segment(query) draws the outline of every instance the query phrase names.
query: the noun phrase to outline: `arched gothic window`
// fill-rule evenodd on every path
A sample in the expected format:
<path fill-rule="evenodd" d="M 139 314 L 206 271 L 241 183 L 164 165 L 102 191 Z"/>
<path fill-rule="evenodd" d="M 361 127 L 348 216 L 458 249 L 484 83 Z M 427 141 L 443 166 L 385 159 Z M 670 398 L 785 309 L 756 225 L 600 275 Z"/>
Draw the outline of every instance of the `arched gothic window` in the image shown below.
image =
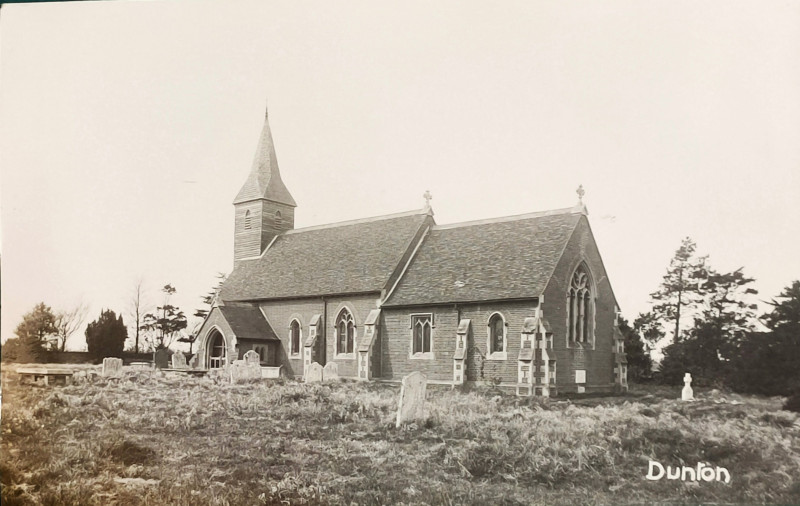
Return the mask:
<path fill-rule="evenodd" d="M 337 354 L 354 353 L 355 337 L 355 326 L 354 319 L 349 310 L 343 309 L 339 314 L 336 320 L 337 342 Z"/>
<path fill-rule="evenodd" d="M 425 353 L 432 353 L 432 314 L 426 314 L 424 315 L 412 315 L 412 332 L 413 336 L 412 345 L 412 354 Z"/>
<path fill-rule="evenodd" d="M 250 210 L 247 210 L 245 214 L 244 221 L 244 229 L 249 231 L 252 227 L 252 218 Z"/>
<path fill-rule="evenodd" d="M 567 330 L 568 340 L 583 343 L 591 341 L 592 331 L 592 288 L 589 276 L 584 265 L 580 265 L 576 270 L 572 277 L 567 294 L 567 320 L 568 326 Z"/>
<path fill-rule="evenodd" d="M 505 332 L 505 323 L 504 319 L 500 313 L 495 313 L 490 318 L 488 324 L 489 346 L 489 353 L 501 353 L 506 351 Z"/>
<path fill-rule="evenodd" d="M 282 226 L 282 215 L 280 211 L 276 211 L 275 213 L 275 217 L 274 222 L 276 227 L 278 227 L 278 228 Z"/>
<path fill-rule="evenodd" d="M 290 351 L 292 355 L 296 355 L 300 353 L 301 329 L 300 323 L 296 319 L 291 322 L 290 327 Z"/>

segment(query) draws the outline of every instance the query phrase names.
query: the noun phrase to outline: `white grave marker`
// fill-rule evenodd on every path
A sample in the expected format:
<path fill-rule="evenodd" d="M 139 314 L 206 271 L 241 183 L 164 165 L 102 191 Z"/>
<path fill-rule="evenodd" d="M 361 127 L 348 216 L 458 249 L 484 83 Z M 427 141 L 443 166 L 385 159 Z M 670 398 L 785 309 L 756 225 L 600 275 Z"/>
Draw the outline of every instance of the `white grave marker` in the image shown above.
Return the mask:
<path fill-rule="evenodd" d="M 329 362 L 324 366 L 323 371 L 323 381 L 333 381 L 339 379 L 338 370 L 338 364 L 334 362 Z"/>
<path fill-rule="evenodd" d="M 182 351 L 177 351 L 172 354 L 171 360 L 171 364 L 173 369 L 186 369 L 187 365 L 185 356 Z"/>
<path fill-rule="evenodd" d="M 305 383 L 314 383 L 321 382 L 323 378 L 323 368 L 320 364 L 316 362 L 312 362 L 306 371 L 305 379 Z"/>
<path fill-rule="evenodd" d="M 122 370 L 123 362 L 121 358 L 106 357 L 108 358 L 104 358 L 103 363 L 102 376 L 105 377 L 119 376 Z"/>
<path fill-rule="evenodd" d="M 693 390 L 690 385 L 691 385 L 692 379 L 690 373 L 686 372 L 684 377 L 684 381 L 685 385 L 682 390 L 682 394 L 681 399 L 684 401 L 690 401 L 694 400 L 693 395 Z"/>
<path fill-rule="evenodd" d="M 397 414 L 396 427 L 400 427 L 403 423 L 414 420 L 421 419 L 424 417 L 424 408 L 427 382 L 425 376 L 419 372 L 413 372 L 403 378 L 402 383 Z"/>
<path fill-rule="evenodd" d="M 250 350 L 245 353 L 243 357 L 245 362 L 252 364 L 260 365 L 260 357 L 259 353 L 253 350 Z"/>

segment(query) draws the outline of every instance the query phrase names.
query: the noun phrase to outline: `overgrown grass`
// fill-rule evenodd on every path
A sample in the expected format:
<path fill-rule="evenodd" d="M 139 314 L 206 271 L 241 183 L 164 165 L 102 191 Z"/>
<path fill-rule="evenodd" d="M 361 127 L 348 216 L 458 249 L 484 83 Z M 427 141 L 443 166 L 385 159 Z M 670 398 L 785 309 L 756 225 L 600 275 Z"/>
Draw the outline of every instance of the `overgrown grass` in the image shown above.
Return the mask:
<path fill-rule="evenodd" d="M 617 504 L 655 502 L 800 503 L 800 425 L 797 414 L 779 410 L 783 400 L 704 393 L 696 403 L 677 402 L 678 390 L 656 389 L 615 397 L 582 397 L 546 400 L 516 397 L 488 389 L 462 392 L 430 388 L 426 419 L 397 429 L 394 425 L 398 386 L 348 382 L 308 385 L 285 381 L 232 385 L 206 379 L 180 378 L 147 373 L 127 373 L 120 379 L 101 378 L 73 386 L 44 388 L 19 385 L 17 376 L 3 369 L 2 460 L 2 504 L 214 504 Z M 706 463 L 726 467 L 733 477 L 731 484 L 644 480 L 650 458 L 666 465 Z"/>

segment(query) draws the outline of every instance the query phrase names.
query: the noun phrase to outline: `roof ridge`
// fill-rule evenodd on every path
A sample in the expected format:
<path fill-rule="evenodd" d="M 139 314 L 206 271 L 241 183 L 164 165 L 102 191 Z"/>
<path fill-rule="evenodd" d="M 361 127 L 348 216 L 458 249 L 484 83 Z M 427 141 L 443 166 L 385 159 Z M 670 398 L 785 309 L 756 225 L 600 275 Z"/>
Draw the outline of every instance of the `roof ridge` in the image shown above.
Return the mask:
<path fill-rule="evenodd" d="M 478 220 L 439 225 L 434 225 L 432 230 L 442 230 L 487 224 L 507 222 L 542 217 L 566 214 L 579 214 L 574 206 L 573 207 L 562 208 L 515 215 Z"/>
<path fill-rule="evenodd" d="M 427 214 L 426 209 L 424 209 L 409 211 L 358 219 L 312 226 L 284 231 L 282 235 L 290 235 L 302 232 L 320 230 L 373 222 L 390 219 L 412 216 L 418 215 L 423 216 Z"/>

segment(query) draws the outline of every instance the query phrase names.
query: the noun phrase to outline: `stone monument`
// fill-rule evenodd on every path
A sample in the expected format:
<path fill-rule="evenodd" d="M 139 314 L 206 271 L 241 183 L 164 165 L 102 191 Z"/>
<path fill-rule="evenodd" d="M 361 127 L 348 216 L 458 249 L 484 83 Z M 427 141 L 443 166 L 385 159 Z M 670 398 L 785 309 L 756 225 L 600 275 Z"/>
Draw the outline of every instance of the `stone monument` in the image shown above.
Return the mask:
<path fill-rule="evenodd" d="M 400 427 L 405 422 L 422 419 L 424 416 L 424 408 L 427 382 L 425 376 L 419 372 L 413 372 L 403 378 L 400 395 L 396 423 L 396 427 Z"/>
<path fill-rule="evenodd" d="M 686 372 L 684 377 L 684 381 L 685 385 L 682 390 L 682 394 L 681 399 L 684 401 L 690 401 L 694 400 L 693 394 L 693 390 L 690 385 L 692 380 L 690 373 Z"/>
<path fill-rule="evenodd" d="M 305 383 L 317 383 L 322 381 L 323 377 L 323 368 L 320 364 L 316 362 L 312 362 L 308 368 L 305 375 Z"/>

